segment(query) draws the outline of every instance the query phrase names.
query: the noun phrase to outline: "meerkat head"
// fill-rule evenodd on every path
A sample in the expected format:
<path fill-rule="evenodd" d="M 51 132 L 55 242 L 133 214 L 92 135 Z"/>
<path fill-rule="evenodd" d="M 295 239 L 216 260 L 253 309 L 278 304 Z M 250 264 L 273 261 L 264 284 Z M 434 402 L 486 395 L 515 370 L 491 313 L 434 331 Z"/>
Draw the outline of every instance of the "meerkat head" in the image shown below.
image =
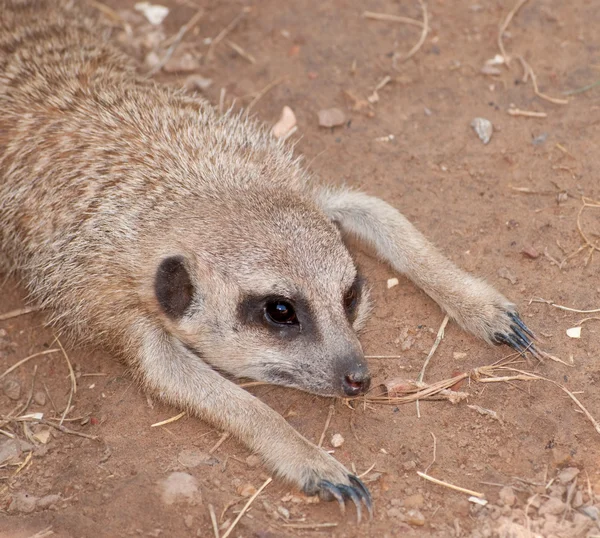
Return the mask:
<path fill-rule="evenodd" d="M 257 193 L 245 192 L 242 198 L 215 199 L 200 217 L 186 219 L 186 225 L 176 227 L 181 232 L 178 249 L 170 245 L 169 252 L 157 257 L 154 269 L 153 295 L 160 321 L 165 330 L 212 367 L 229 374 L 296 388 L 323 395 L 352 396 L 365 392 L 369 388 L 370 376 L 356 332 L 365 320 L 369 306 L 368 293 L 337 228 L 309 201 L 300 196 L 277 192 Z"/>

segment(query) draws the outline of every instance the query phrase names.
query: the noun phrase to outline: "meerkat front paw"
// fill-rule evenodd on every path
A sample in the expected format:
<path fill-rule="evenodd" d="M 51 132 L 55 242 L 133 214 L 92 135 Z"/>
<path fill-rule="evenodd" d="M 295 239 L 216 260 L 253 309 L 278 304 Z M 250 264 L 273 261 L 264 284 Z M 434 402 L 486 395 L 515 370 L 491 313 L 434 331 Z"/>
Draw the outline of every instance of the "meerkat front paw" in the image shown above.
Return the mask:
<path fill-rule="evenodd" d="M 528 351 L 534 355 L 541 358 L 541 354 L 534 345 L 535 336 L 520 318 L 515 305 L 492 287 L 483 281 L 473 278 L 465 288 L 465 293 L 456 300 L 452 301 L 447 311 L 464 329 L 492 344 L 506 344 L 522 354 Z"/>
<path fill-rule="evenodd" d="M 373 515 L 372 497 L 368 489 L 360 479 L 346 470 L 341 464 L 330 455 L 319 448 L 318 463 L 306 472 L 302 491 L 308 495 L 318 495 L 322 500 L 331 501 L 336 500 L 339 504 L 341 511 L 345 514 L 345 500 L 351 500 L 356 508 L 358 523 L 362 521 L 362 503 L 366 507 L 371 519 Z"/>

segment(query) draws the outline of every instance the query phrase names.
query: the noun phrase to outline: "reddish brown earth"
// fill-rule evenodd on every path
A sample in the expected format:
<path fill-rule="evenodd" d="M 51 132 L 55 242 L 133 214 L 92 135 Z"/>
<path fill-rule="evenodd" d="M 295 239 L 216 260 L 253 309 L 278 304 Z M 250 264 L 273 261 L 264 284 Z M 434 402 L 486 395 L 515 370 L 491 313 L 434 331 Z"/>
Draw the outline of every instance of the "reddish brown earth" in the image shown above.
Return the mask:
<path fill-rule="evenodd" d="M 383 1 L 244 2 L 199 0 L 206 13 L 184 41 L 187 48 L 202 58 L 196 73 L 214 80 L 205 95 L 217 104 L 223 87 L 225 105 L 244 106 L 271 81 L 282 80 L 259 100 L 252 111 L 268 124 L 275 124 L 284 105 L 293 108 L 298 120 L 299 148 L 311 170 L 326 181 L 357 186 L 394 204 L 459 265 L 487 279 L 516 302 L 527 324 L 540 335 L 542 348 L 572 365 L 528 358 L 518 366 L 563 384 L 579 398 L 593 416 L 600 419 L 600 322 L 584 322 L 580 340 L 567 337 L 566 330 L 590 315 L 564 311 L 530 299 L 539 297 L 578 309 L 600 309 L 600 251 L 590 258 L 587 248 L 560 267 L 550 259 L 561 260 L 584 244 L 576 226 L 582 195 L 599 201 L 600 86 L 569 97 L 566 106 L 536 98 L 531 82 L 523 83 L 519 53 L 533 66 L 542 92 L 561 98 L 564 91 L 583 87 L 600 79 L 600 6 L 596 0 L 529 0 L 511 23 L 503 41 L 515 59 L 496 76 L 480 74 L 485 61 L 497 54 L 498 26 L 513 2 L 435 1 L 428 4 L 431 31 L 415 57 L 392 68 L 392 53 L 405 54 L 419 38 L 419 27 L 361 18 L 364 10 L 421 18 L 418 3 Z M 510 536 L 499 527 L 511 517 L 525 526 L 524 505 L 537 492 L 528 512 L 532 528 L 544 536 L 600 536 L 592 520 L 566 505 L 550 518 L 535 509 L 549 497 L 567 501 L 567 485 L 544 487 L 565 466 L 580 469 L 576 483 L 585 509 L 600 500 L 600 435 L 564 391 L 545 381 L 481 384 L 474 381 L 460 388 L 472 394 L 466 403 L 422 402 L 420 419 L 413 404 L 394 406 L 357 405 L 354 410 L 338 401 L 323 445 L 330 450 L 331 434 L 340 433 L 346 440 L 334 455 L 360 473 L 375 465 L 365 478 L 375 498 L 375 519 L 357 527 L 352 506 L 344 517 L 333 503 L 310 504 L 277 479 L 267 486 L 233 531 L 234 537 L 324 536 Z M 55 431 L 46 444 L 36 446 L 25 468 L 26 453 L 0 468 L 0 536 L 28 537 L 46 529 L 61 537 L 156 536 L 213 536 L 208 507 L 213 506 L 220 524 L 233 518 L 247 500 L 239 493 L 247 483 L 257 488 L 269 477 L 260 465 L 247 465 L 248 450 L 228 438 L 205 464 L 186 468 L 185 456 L 191 450 L 207 454 L 223 433 L 189 417 L 162 427 L 149 427 L 179 411 L 148 400 L 117 361 L 100 351 L 71 347 L 67 349 L 77 375 L 78 389 L 69 417 L 89 417 L 66 423 L 73 430 L 100 437 L 99 442 Z M 373 288 L 376 309 L 362 339 L 367 355 L 398 355 L 402 358 L 370 360 L 376 383 L 397 376 L 416 379 L 443 317 L 437 306 L 406 279 L 388 291 L 385 281 L 395 275 L 364 252 L 356 254 Z M 425 374 L 429 382 L 502 359 L 508 348 L 491 348 L 450 325 Z M 290 390 L 265 386 L 249 389 L 280 412 L 309 439 L 318 441 L 329 411 L 330 400 Z M 0 322 L 0 372 L 26 356 L 54 346 L 52 331 L 44 327 L 45 314 L 36 313 Z M 35 391 L 46 389 L 59 412 L 65 408 L 70 388 L 66 363 L 60 353 L 29 361 L 6 378 L 21 383 L 21 404 L 28 398 L 36 364 Z M 197 479 L 203 499 L 195 505 L 163 503 L 159 484 L 173 471 L 185 471 Z M 246 5 L 252 8 L 227 37 L 257 58 L 253 65 L 221 42 L 210 62 L 204 38 L 215 37 Z M 492 505 L 481 509 L 467 501 L 467 496 L 423 481 L 415 472 L 427 469 L 432 476 L 484 493 Z M 163 26 L 168 37 L 195 14 L 196 2 L 168 2 L 171 12 Z M 14 279 L 1 282 L 1 313 L 24 306 L 24 292 Z M 61 495 L 61 500 L 28 513 L 14 509 L 16 496 L 26 493 L 31 496 Z M 344 110 L 349 122 L 333 130 L 318 128 L 317 111 L 331 106 Z M 388 74 L 392 79 L 371 109 L 353 110 L 345 90 L 363 101 Z M 588 208 L 582 214 L 582 228 L 593 242 L 600 234 L 600 209 Z M 495 129 L 491 142 L 484 146 L 469 125 L 475 116 L 490 119 Z M 512 510 L 498 500 L 500 485 L 513 485 L 518 498 Z M 548 113 L 546 118 L 513 117 L 506 112 L 512 102 L 519 109 Z M 44 405 L 33 402 L 28 411 L 58 416 L 48 397 Z M 0 390 L 0 414 L 7 415 L 17 404 Z M 160 74 L 160 78 L 180 86 L 189 74 Z M 25 440 L 23 426 L 12 422 L 1 428 Z M 477 413 L 469 404 L 496 411 L 501 421 Z M 424 526 L 410 525 L 411 515 L 411 507 L 423 514 Z M 333 523 L 337 526 L 301 530 L 288 525 Z M 137 19 L 132 19 L 135 40 L 146 30 Z M 579 528 L 560 526 L 560 520 L 583 522 Z M 130 12 L 133 2 L 109 4 Z M 434 435 L 437 455 L 432 466 Z"/>

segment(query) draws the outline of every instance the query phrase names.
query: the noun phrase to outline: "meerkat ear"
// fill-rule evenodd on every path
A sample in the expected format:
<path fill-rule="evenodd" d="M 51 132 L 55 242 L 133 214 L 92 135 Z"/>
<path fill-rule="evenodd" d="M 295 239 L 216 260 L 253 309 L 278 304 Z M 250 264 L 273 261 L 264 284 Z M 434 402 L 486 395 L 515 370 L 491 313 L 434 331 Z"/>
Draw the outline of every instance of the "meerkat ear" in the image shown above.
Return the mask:
<path fill-rule="evenodd" d="M 190 305 L 192 301 L 194 293 L 194 288 L 184 260 L 183 256 L 171 256 L 162 260 L 156 271 L 154 286 L 155 295 L 160 306 L 166 315 L 173 319 L 181 318 Z"/>

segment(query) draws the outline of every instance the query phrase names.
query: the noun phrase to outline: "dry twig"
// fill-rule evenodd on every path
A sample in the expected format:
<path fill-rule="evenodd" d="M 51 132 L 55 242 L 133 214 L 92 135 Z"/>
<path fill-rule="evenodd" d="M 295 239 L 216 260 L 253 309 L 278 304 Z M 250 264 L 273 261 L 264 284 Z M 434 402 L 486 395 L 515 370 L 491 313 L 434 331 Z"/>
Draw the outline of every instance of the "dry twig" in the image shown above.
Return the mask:
<path fill-rule="evenodd" d="M 182 412 L 174 416 L 159 422 L 151 424 L 150 427 L 157 427 L 165 425 L 176 421 L 180 419 L 187 414 L 186 413 L 185 411 Z"/>
<path fill-rule="evenodd" d="M 447 314 L 443 320 L 437 334 L 436 339 L 428 355 L 425 360 L 422 368 L 417 380 L 420 384 L 423 382 L 425 371 L 432 357 L 444 336 L 445 328 L 449 320 L 449 316 Z M 420 419 L 420 411 L 419 400 L 416 401 L 417 410 L 417 414 Z"/>
<path fill-rule="evenodd" d="M 424 0 L 418 0 L 423 14 L 422 31 L 418 41 L 406 55 L 398 59 L 398 55 L 394 54 L 393 59 L 393 68 L 396 69 L 398 61 L 402 62 L 406 61 L 415 55 L 420 49 L 424 43 L 426 38 L 429 31 L 429 17 L 426 5 Z"/>
<path fill-rule="evenodd" d="M 390 14 L 373 12 L 369 11 L 365 11 L 361 14 L 363 18 L 374 20 L 392 22 L 397 22 L 412 25 L 423 29 L 424 23 L 421 21 L 407 17 L 399 16 Z"/>
<path fill-rule="evenodd" d="M 204 14 L 204 12 L 201 8 L 192 18 L 189 22 L 181 26 L 177 34 L 166 40 L 163 44 L 163 46 L 169 46 L 162 58 L 147 74 L 147 76 L 152 76 L 162 69 L 170 59 L 177 48 L 189 30 L 194 27 Z"/>
<path fill-rule="evenodd" d="M 229 432 L 225 432 L 215 444 L 209 451 L 209 454 L 212 454 L 229 438 L 230 434 Z"/>
<path fill-rule="evenodd" d="M 481 493 L 454 485 L 450 483 L 437 479 L 417 470 L 417 474 L 421 477 L 429 481 L 442 486 L 482 499 L 486 496 L 482 493 Z"/>
<path fill-rule="evenodd" d="M 326 433 L 327 429 L 328 429 L 335 410 L 335 401 L 330 404 L 327 418 L 322 432 L 317 446 L 322 447 Z"/>
<path fill-rule="evenodd" d="M 34 358 L 45 355 L 58 352 L 61 350 L 59 349 L 52 349 L 44 351 L 35 353 L 19 361 L 10 367 L 0 375 L 0 379 L 4 378 L 7 375 L 28 361 Z"/>
<path fill-rule="evenodd" d="M 77 390 L 77 384 L 75 374 L 72 365 L 68 356 L 58 336 L 54 337 L 56 342 L 59 346 L 67 363 L 71 385 L 68 399 L 67 404 L 63 413 L 61 417 L 60 423 L 61 427 L 68 412 L 69 412 L 74 394 L 76 394 Z"/>
<path fill-rule="evenodd" d="M 0 315 L 0 321 L 4 321 L 23 315 L 34 312 L 38 312 L 42 309 L 38 307 L 25 307 L 23 308 L 16 309 Z"/>
<path fill-rule="evenodd" d="M 273 479 L 269 477 L 261 486 L 250 498 L 224 534 L 222 538 L 227 538 L 231 533 L 239 521 L 243 516 L 246 512 L 252 503 L 256 498 L 263 490 Z"/>
<path fill-rule="evenodd" d="M 213 506 L 214 505 L 210 504 L 208 506 L 211 522 L 213 529 L 214 537 L 216 538 L 220 538 L 220 533 L 218 524 L 215 511 Z"/>
<path fill-rule="evenodd" d="M 510 64 L 510 58 L 506 52 L 503 42 L 503 34 L 507 29 L 515 15 L 528 0 L 519 0 L 515 5 L 507 15 L 507 16 L 499 28 L 498 38 L 497 41 L 499 49 L 506 65 L 509 66 Z"/>
<path fill-rule="evenodd" d="M 217 46 L 241 21 L 250 10 L 250 7 L 245 7 L 220 33 L 211 41 L 206 57 L 209 61 L 213 59 L 215 50 Z"/>
<path fill-rule="evenodd" d="M 535 94 L 542 99 L 555 104 L 565 105 L 569 102 L 567 99 L 563 99 L 552 97 L 540 91 L 537 82 L 537 78 L 531 66 L 527 63 L 525 59 L 521 57 L 520 58 L 524 68 L 528 71 L 531 78 Z"/>
<path fill-rule="evenodd" d="M 249 104 L 245 111 L 245 116 L 247 117 L 252 109 L 257 103 L 265 95 L 273 88 L 279 84 L 283 81 L 285 77 L 281 77 L 266 85 L 263 89 L 258 92 L 258 93 Z"/>
<path fill-rule="evenodd" d="M 518 116 L 534 118 L 546 118 L 548 113 L 542 112 L 522 110 L 518 108 L 514 107 L 507 108 L 507 113 L 512 116 Z"/>

